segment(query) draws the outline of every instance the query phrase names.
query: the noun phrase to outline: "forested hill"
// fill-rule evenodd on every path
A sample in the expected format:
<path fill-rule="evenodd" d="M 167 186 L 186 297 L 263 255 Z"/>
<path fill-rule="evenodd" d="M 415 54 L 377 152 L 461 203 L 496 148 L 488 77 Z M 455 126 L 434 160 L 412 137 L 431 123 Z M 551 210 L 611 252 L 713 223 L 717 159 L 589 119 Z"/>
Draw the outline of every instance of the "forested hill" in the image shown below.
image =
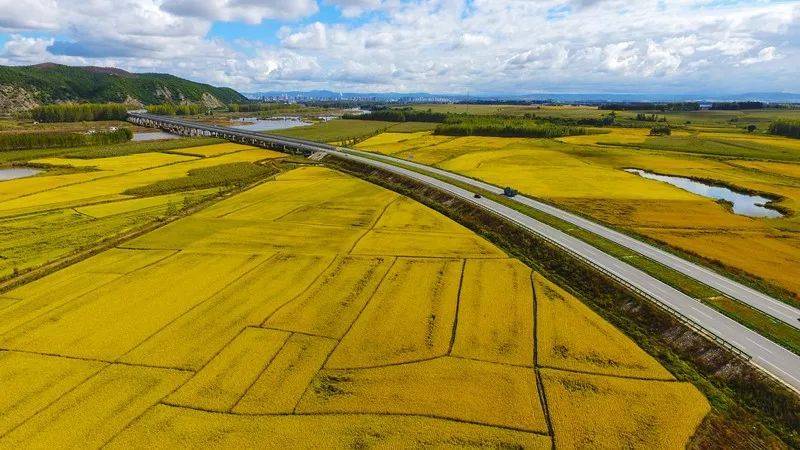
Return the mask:
<path fill-rule="evenodd" d="M 182 101 L 200 102 L 210 107 L 219 106 L 223 103 L 240 102 L 247 100 L 243 95 L 230 88 L 221 88 L 191 81 L 167 74 L 149 73 L 131 73 L 120 69 L 95 67 L 75 67 L 48 63 L 31 66 L 0 66 L 0 109 L 25 109 L 42 104 L 65 101 L 108 102 L 123 102 L 153 104 L 169 101 L 178 103 Z"/>

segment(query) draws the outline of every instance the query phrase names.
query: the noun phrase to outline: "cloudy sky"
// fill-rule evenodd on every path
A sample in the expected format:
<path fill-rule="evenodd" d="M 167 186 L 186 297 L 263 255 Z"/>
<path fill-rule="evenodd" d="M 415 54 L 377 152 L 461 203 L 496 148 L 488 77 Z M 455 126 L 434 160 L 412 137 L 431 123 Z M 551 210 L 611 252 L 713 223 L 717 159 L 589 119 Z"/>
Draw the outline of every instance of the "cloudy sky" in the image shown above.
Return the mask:
<path fill-rule="evenodd" d="M 723 93 L 777 91 L 800 92 L 800 1 L 672 0 L 0 0 L 0 65 L 24 65 L 50 61 L 76 65 L 114 66 L 137 72 L 164 72 L 247 91 L 325 89 L 362 92 L 513 93 L 546 92 L 606 92 Z"/>

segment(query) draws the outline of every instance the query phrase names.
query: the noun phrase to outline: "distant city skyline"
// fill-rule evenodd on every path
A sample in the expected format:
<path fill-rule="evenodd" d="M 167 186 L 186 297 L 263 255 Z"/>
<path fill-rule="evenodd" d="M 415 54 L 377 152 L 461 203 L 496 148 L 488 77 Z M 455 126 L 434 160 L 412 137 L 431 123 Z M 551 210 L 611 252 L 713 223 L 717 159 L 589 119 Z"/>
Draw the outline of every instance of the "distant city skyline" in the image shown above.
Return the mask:
<path fill-rule="evenodd" d="M 797 68 L 800 62 L 800 1 L 667 0 L 293 0 L 124 0 L 113 2 L 97 0 L 0 0 L 0 65 L 27 65 L 50 61 L 64 64 L 110 66 L 136 72 L 164 72 L 246 92 L 326 89 L 347 92 L 427 92 L 436 94 L 517 95 L 540 92 L 573 93 L 715 94 L 757 92 L 800 92 Z"/>

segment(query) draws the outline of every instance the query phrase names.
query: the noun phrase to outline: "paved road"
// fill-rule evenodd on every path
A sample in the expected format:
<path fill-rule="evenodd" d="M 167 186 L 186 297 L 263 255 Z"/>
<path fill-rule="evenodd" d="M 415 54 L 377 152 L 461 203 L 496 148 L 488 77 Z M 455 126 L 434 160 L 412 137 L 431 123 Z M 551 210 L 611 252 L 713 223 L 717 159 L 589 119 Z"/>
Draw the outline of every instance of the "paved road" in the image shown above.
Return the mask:
<path fill-rule="evenodd" d="M 692 278 L 777 319 L 800 330 L 800 310 L 781 301 L 732 280 L 711 270 L 688 261 L 670 253 L 577 215 L 565 211 L 545 203 L 518 194 L 513 200 L 562 220 L 614 242 Z M 493 185 L 437 168 L 384 155 L 362 152 L 348 149 L 347 152 L 380 159 L 392 163 L 399 163 L 435 174 L 497 194 L 502 194 L 502 189 Z"/>
<path fill-rule="evenodd" d="M 261 136 L 256 133 L 222 127 L 198 124 L 173 118 L 165 119 L 155 116 L 149 116 L 172 123 L 207 131 L 247 137 L 253 139 L 261 137 L 264 141 L 329 153 L 344 158 L 383 169 L 440 189 L 507 219 L 543 237 L 616 279 L 687 321 L 705 333 L 748 355 L 751 362 L 800 394 L 800 357 L 781 346 L 683 293 L 636 268 L 580 240 L 504 205 L 486 198 L 475 199 L 472 192 L 424 174 L 397 165 L 393 159 L 378 161 L 353 151 L 344 152 L 332 146 L 276 136 Z M 498 188 L 482 183 L 467 178 L 471 184 L 494 192 Z M 444 173 L 448 176 L 464 178 L 453 174 Z M 425 170 L 432 170 L 426 166 L 421 166 Z"/>

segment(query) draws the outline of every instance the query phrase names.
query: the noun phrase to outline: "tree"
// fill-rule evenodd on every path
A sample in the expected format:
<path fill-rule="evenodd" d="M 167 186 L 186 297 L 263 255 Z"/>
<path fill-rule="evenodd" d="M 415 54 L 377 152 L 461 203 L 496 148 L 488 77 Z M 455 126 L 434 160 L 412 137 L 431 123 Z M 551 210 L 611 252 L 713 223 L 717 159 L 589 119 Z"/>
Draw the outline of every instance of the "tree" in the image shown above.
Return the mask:
<path fill-rule="evenodd" d="M 757 128 L 756 125 L 752 124 L 751 124 L 746 127 L 748 128 L 746 128 L 749 133 L 753 133 Z"/>

